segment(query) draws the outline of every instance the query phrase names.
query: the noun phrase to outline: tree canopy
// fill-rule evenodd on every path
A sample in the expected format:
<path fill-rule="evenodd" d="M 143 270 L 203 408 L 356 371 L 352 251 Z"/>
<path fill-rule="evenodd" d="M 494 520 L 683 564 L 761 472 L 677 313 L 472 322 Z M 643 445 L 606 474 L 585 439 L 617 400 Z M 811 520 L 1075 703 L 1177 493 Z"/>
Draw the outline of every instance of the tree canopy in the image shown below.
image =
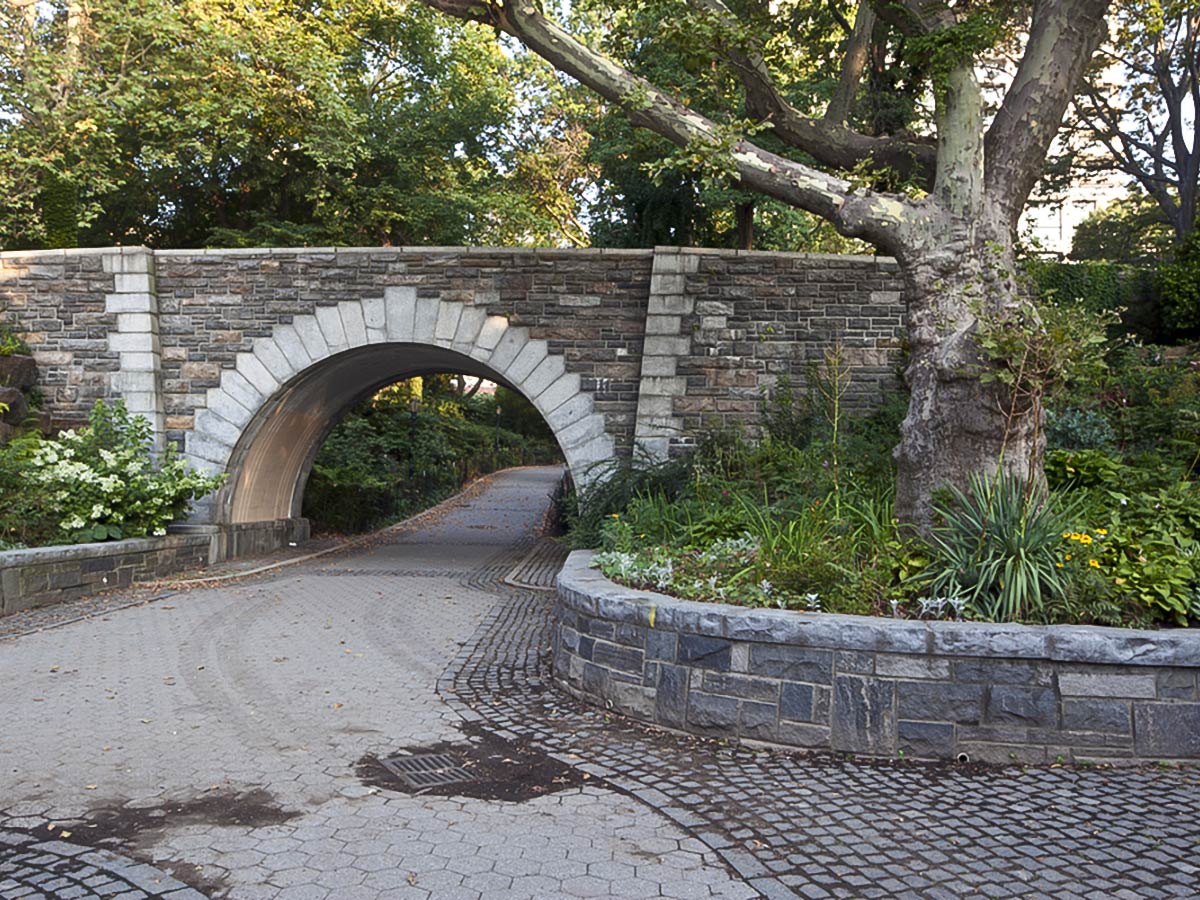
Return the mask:
<path fill-rule="evenodd" d="M 171 5 L 144 0 L 39 1 L 5 0 L 0 12 L 0 246 L 133 243 L 169 246 L 240 244 L 562 243 L 578 239 L 578 228 L 537 165 L 540 135 L 521 120 L 538 112 L 518 96 L 526 79 L 511 56 L 484 33 L 456 28 L 418 3 L 360 0 L 322 2 L 185 0 Z"/>
<path fill-rule="evenodd" d="M 1117 171 L 1129 177 L 1158 207 L 1180 243 L 1196 226 L 1200 188 L 1200 7 L 1192 0 L 1166 0 L 1150 3 L 1121 0 L 1115 4 L 1110 40 L 1105 41 L 1091 66 L 1070 117 L 1069 174 L 1076 176 Z"/>

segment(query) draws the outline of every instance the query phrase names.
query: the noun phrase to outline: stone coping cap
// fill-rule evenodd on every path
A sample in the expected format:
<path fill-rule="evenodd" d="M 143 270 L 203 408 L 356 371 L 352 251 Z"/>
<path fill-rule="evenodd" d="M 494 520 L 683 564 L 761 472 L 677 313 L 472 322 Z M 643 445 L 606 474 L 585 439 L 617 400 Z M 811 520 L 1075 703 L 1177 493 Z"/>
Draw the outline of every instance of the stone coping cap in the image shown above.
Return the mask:
<path fill-rule="evenodd" d="M 473 256 L 502 254 L 591 258 L 630 257 L 649 258 L 658 255 L 695 255 L 699 256 L 785 258 L 827 263 L 896 265 L 894 258 L 885 256 L 838 254 L 664 246 L 652 248 L 581 248 L 454 246 L 342 247 L 184 248 L 153 250 L 142 245 L 42 250 L 16 250 L 0 251 L 0 262 L 28 259 L 49 259 L 64 260 L 74 256 L 150 254 L 157 257 L 195 257 L 348 256 L 372 254 L 395 255 L 436 255 L 455 254 Z"/>
<path fill-rule="evenodd" d="M 207 544 L 210 539 L 210 534 L 171 534 L 166 536 L 41 547 L 4 551 L 0 552 L 0 570 L 17 567 L 50 564 L 98 558 L 198 544 Z"/>
<path fill-rule="evenodd" d="M 595 551 L 585 550 L 571 552 L 556 580 L 560 602 L 569 609 L 589 616 L 648 627 L 653 609 L 655 630 L 675 631 L 735 640 L 841 650 L 1052 661 L 1071 663 L 1200 667 L 1200 630 L 1170 629 L 1155 631 L 1076 625 L 1041 626 L 1020 624 L 913 620 L 764 609 L 678 599 L 654 592 L 631 589 L 613 583 L 588 565 Z"/>

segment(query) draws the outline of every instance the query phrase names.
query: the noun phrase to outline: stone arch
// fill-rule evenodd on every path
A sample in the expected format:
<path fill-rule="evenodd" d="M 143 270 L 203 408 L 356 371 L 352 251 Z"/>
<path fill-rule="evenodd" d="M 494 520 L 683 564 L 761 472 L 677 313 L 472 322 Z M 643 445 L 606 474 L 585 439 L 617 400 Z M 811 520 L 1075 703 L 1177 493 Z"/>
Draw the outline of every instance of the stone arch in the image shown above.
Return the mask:
<path fill-rule="evenodd" d="M 346 408 L 392 382 L 416 375 L 449 370 L 487 377 L 522 394 L 540 411 L 558 441 L 574 479 L 585 483 L 594 464 L 613 456 L 613 441 L 589 394 L 581 390 L 580 375 L 566 372 L 564 357 L 549 352 L 547 341 L 531 338 L 527 329 L 468 303 L 419 296 L 415 287 L 387 287 L 380 297 L 319 306 L 314 313 L 274 327 L 270 336 L 255 339 L 251 348 L 238 354 L 234 366 L 223 370 L 218 386 L 208 390 L 205 407 L 197 409 L 193 429 L 185 436 L 184 453 L 197 468 L 229 474 L 228 482 L 197 516 L 216 523 L 239 523 L 299 517 L 304 484 L 320 444 Z"/>

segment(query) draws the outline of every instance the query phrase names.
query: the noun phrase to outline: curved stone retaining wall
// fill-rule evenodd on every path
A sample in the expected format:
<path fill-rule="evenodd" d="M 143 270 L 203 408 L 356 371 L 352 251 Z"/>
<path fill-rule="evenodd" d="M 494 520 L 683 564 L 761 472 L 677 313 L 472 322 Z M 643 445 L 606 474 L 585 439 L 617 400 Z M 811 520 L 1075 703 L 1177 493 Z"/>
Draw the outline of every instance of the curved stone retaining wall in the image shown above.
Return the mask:
<path fill-rule="evenodd" d="M 591 551 L 575 551 L 559 574 L 554 636 L 555 680 L 573 693 L 642 720 L 701 735 L 874 756 L 1007 762 L 1200 760 L 1200 632 L 1177 630 L 1154 632 L 1080 626 L 1040 626 L 900 620 L 756 609 L 687 601 L 615 585 L 589 566 Z"/>

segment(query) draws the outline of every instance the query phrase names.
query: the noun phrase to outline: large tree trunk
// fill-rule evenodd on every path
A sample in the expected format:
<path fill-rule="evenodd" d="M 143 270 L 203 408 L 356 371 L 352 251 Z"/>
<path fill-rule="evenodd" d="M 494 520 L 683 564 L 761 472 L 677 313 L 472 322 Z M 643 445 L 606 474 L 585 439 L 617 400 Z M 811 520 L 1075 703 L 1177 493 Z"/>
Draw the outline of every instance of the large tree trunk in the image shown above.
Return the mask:
<path fill-rule="evenodd" d="M 1014 272 L 1012 242 L 1007 227 L 999 223 L 994 227 L 980 225 L 931 228 L 927 238 L 901 260 L 907 293 L 909 359 L 905 375 L 911 394 L 908 414 L 901 426 L 901 440 L 894 453 L 897 469 L 896 517 L 917 531 L 928 532 L 932 521 L 931 503 L 934 492 L 945 485 L 964 486 L 971 473 L 1004 471 L 1022 478 L 1038 477 L 1042 454 L 1041 409 L 1000 381 L 980 377 L 991 363 L 979 354 L 975 339 L 980 317 L 996 321 L 1016 313 L 1022 304 Z"/>

